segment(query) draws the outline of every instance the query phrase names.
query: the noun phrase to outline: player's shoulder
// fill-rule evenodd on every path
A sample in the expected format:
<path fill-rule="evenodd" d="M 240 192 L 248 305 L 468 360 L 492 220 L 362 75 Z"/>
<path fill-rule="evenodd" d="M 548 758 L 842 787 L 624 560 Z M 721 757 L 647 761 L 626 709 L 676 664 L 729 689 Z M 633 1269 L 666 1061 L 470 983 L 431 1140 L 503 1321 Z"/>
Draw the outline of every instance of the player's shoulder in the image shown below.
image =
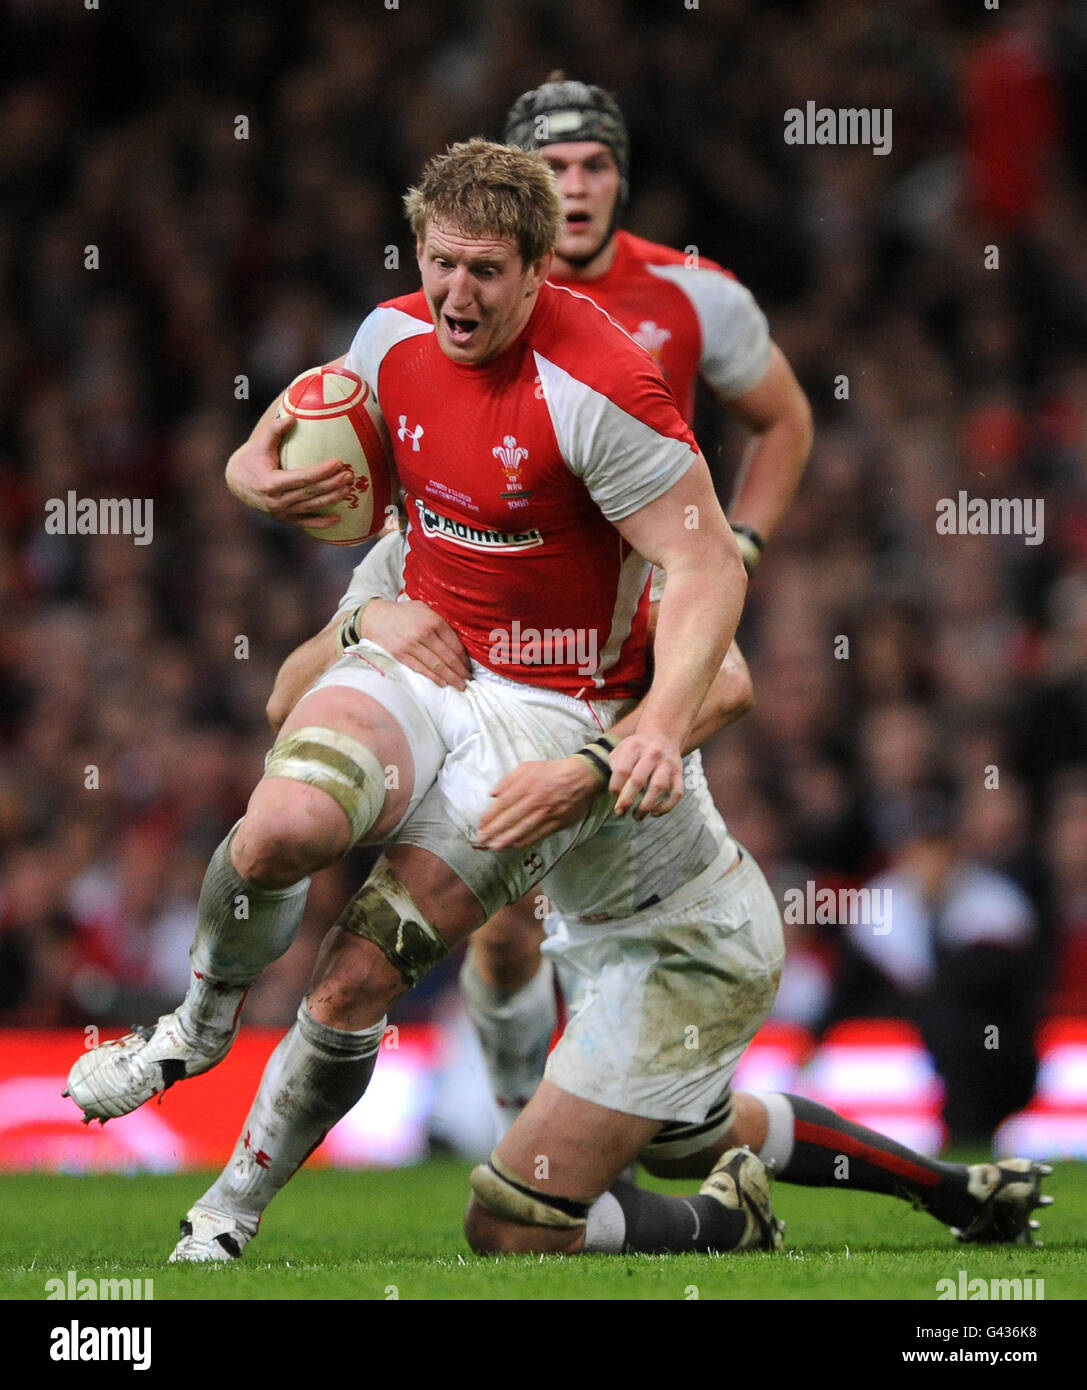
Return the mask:
<path fill-rule="evenodd" d="M 384 302 L 376 307 L 363 321 L 356 333 L 345 360 L 345 365 L 376 387 L 380 367 L 392 349 L 401 343 L 433 333 L 433 323 L 424 293 L 420 291 Z"/>
<path fill-rule="evenodd" d="M 587 385 L 611 395 L 615 387 L 631 376 L 659 375 L 651 357 L 606 311 L 585 294 L 568 286 L 548 282 L 541 288 L 538 309 L 526 329 L 526 342 L 532 350 Z"/>
<path fill-rule="evenodd" d="M 378 305 L 374 312 L 380 314 L 398 313 L 423 322 L 429 325 L 433 323 L 425 294 L 421 288 L 410 293 L 385 301 Z"/>
<path fill-rule="evenodd" d="M 681 250 L 637 236 L 625 230 L 617 232 L 621 253 L 650 273 L 656 267 L 677 267 L 687 270 L 705 270 L 735 281 L 733 273 L 717 262 L 701 254 L 697 247 L 691 246 Z"/>

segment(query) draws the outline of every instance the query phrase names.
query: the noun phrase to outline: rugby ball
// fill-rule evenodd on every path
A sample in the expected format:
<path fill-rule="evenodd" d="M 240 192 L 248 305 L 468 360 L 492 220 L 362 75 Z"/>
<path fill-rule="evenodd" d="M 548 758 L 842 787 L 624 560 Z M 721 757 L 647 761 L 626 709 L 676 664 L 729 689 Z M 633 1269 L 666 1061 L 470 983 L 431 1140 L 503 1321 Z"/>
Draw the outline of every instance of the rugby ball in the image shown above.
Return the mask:
<path fill-rule="evenodd" d="M 280 440 L 279 457 L 283 469 L 303 469 L 337 457 L 351 469 L 355 480 L 348 500 L 323 509 L 322 515 L 336 514 L 339 523 L 326 529 L 303 528 L 316 539 L 331 544 L 349 546 L 363 542 L 382 530 L 395 495 L 395 473 L 386 427 L 371 389 L 361 377 L 345 368 L 324 366 L 304 371 L 289 385 L 277 411 L 277 419 L 290 414 L 296 423 Z"/>

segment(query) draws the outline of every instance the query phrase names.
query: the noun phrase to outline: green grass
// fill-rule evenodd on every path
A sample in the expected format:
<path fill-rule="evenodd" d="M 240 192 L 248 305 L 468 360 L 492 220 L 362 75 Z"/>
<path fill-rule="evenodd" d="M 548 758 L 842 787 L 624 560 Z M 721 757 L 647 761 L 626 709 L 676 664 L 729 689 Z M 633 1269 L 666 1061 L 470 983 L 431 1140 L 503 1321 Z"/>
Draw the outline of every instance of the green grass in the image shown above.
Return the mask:
<path fill-rule="evenodd" d="M 962 1248 L 935 1221 L 890 1198 L 777 1185 L 774 1208 L 787 1222 L 787 1250 L 779 1255 L 630 1257 L 620 1256 L 518 1257 L 496 1261 L 470 1255 L 460 1231 L 469 1166 L 446 1160 L 395 1172 L 302 1172 L 277 1199 L 243 1262 L 215 1268 L 165 1265 L 181 1215 L 207 1184 L 200 1173 L 178 1177 L 0 1176 L 0 1300 L 44 1300 L 48 1278 L 68 1276 L 154 1279 L 154 1300 L 385 1300 L 688 1300 L 936 1300 L 938 1279 L 958 1276 L 1045 1279 L 1045 1301 L 1087 1299 L 1087 1165 L 1060 1164 L 1046 1186 L 1058 1203 L 1043 1215 L 1045 1248 Z M 654 1184 L 675 1193 L 693 1185 Z"/>

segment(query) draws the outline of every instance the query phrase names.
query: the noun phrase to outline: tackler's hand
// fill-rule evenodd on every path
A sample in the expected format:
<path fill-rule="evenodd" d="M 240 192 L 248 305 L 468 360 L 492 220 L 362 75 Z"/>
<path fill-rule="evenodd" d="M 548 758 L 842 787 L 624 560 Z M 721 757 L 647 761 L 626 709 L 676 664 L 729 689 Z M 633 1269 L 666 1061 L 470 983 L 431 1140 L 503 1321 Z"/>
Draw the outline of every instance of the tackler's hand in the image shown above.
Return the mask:
<path fill-rule="evenodd" d="M 357 620 L 358 634 L 381 646 L 407 667 L 425 676 L 440 687 L 452 685 L 462 692 L 471 678 L 470 658 L 457 632 L 424 602 L 417 600 L 394 601 L 375 598 L 366 604 Z"/>
<path fill-rule="evenodd" d="M 604 789 L 601 778 L 593 767 L 581 757 L 575 755 L 567 758 L 522 764 L 500 781 L 491 793 L 494 801 L 481 819 L 477 844 L 484 849 L 528 848 L 558 830 L 578 821 Z"/>

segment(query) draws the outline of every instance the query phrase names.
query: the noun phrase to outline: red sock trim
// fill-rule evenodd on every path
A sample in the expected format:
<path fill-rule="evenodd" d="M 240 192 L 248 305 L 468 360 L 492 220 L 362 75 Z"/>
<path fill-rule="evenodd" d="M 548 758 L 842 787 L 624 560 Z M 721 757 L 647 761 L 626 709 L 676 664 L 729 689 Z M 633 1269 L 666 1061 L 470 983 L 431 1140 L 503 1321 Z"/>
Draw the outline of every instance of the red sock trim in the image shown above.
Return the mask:
<path fill-rule="evenodd" d="M 904 1157 L 876 1148 L 855 1137 L 828 1127 L 797 1119 L 794 1124 L 794 1136 L 802 1142 L 809 1143 L 867 1161 L 874 1166 L 893 1173 L 912 1182 L 928 1187 L 938 1186 L 943 1179 L 940 1173 L 921 1166 Z"/>

